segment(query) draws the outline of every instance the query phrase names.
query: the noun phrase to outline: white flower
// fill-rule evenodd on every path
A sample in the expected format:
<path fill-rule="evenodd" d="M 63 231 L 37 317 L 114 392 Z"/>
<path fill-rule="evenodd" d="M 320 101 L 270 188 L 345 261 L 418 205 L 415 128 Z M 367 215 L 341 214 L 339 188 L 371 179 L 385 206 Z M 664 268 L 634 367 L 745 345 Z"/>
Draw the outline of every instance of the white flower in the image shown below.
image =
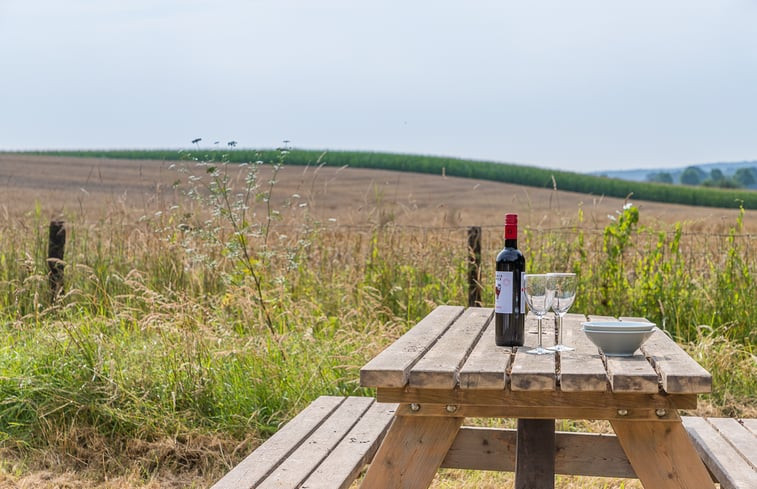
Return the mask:
<path fill-rule="evenodd" d="M 613 221 L 617 221 L 616 220 L 615 216 L 611 215 L 606 216 L 611 220 Z"/>
<path fill-rule="evenodd" d="M 623 206 L 623 210 L 627 210 L 633 207 L 633 204 L 630 202 L 628 202 Z"/>

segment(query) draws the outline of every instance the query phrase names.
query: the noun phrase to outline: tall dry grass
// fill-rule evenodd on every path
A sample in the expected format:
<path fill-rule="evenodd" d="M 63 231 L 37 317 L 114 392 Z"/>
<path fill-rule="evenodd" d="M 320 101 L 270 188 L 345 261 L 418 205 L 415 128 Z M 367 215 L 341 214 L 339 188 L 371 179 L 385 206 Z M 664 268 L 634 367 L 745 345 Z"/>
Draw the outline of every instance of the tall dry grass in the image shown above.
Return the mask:
<path fill-rule="evenodd" d="M 22 215 L 0 215 L 0 415 L 5 484 L 27 484 L 54 469 L 56 478 L 75 473 L 66 484 L 107 487 L 204 487 L 317 396 L 327 394 L 371 394 L 358 386 L 358 367 L 440 303 L 464 304 L 467 299 L 465 228 L 398 227 L 387 213 L 369 226 L 353 228 L 318 220 L 299 196 L 289 195 L 274 207 L 270 205 L 276 182 L 259 179 L 258 166 L 231 169 L 216 165 L 188 167 L 176 198 L 134 220 L 130 212 L 114 208 L 97 219 L 69 214 L 65 293 L 55 304 L 50 301 L 46 273 L 46 220 L 38 207 Z M 719 236 L 684 234 L 680 228 L 640 229 L 634 208 L 621 209 L 599 233 L 582 221 L 580 209 L 560 230 L 525 226 L 521 242 L 531 270 L 574 269 L 581 275 L 581 292 L 574 311 L 645 316 L 661 324 L 715 375 L 715 393 L 704 400 L 703 409 L 724 414 L 754 414 L 757 372 L 754 353 L 755 334 L 747 318 L 755 316 L 755 251 L 739 220 L 728 224 Z M 488 282 L 501 231 L 485 228 L 483 272 L 486 304 L 491 304 Z M 451 472 L 441 475 L 437 487 L 486 487 L 490 480 Z M 559 487 L 598 487 L 571 479 Z M 231 193 L 212 187 L 213 179 Z"/>

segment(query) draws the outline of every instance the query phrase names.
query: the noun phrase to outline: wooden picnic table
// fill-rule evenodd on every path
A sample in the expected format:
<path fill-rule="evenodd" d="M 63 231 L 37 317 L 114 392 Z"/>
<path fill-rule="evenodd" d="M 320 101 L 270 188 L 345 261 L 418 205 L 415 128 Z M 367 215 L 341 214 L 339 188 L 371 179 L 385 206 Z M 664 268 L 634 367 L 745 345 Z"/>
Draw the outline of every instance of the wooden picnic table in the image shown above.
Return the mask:
<path fill-rule="evenodd" d="M 564 341 L 576 350 L 552 355 L 529 355 L 524 351 L 537 344 L 537 334 L 528 334 L 536 319 L 528 316 L 526 346 L 517 348 L 495 346 L 493 309 L 439 306 L 361 369 L 361 386 L 376 388 L 377 401 L 400 403 L 392 424 L 363 480 L 362 488 L 402 487 L 415 489 L 429 487 L 440 465 L 464 468 L 513 468 L 516 475 L 515 489 L 554 487 L 555 461 L 555 419 L 608 419 L 631 466 L 629 472 L 639 478 L 646 489 L 714 488 L 709 473 L 698 456 L 682 424 L 678 409 L 695 409 L 698 394 L 711 392 L 711 375 L 659 329 L 632 357 L 604 357 L 580 330 L 581 321 L 609 319 L 569 313 L 564 320 Z M 488 440 L 478 436 L 474 428 L 462 427 L 465 418 L 518 418 L 515 464 L 486 459 L 506 455 L 493 453 Z M 576 473 L 613 475 L 601 435 L 575 437 L 581 459 L 562 465 L 580 465 Z M 554 343 L 554 329 L 544 336 L 545 347 Z"/>

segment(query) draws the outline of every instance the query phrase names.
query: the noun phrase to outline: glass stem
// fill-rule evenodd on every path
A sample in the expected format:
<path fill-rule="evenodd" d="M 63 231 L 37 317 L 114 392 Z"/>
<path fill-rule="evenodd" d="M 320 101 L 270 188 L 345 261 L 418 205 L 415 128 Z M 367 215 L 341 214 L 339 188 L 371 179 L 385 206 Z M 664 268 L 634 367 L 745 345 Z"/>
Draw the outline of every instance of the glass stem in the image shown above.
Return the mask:
<path fill-rule="evenodd" d="M 562 325 L 563 320 L 563 316 L 560 314 L 558 314 L 558 343 L 559 345 L 563 345 L 563 323 Z"/>
<path fill-rule="evenodd" d="M 538 328 L 537 326 L 538 332 L 538 349 L 542 349 L 543 345 L 542 344 L 542 316 L 538 316 Z"/>

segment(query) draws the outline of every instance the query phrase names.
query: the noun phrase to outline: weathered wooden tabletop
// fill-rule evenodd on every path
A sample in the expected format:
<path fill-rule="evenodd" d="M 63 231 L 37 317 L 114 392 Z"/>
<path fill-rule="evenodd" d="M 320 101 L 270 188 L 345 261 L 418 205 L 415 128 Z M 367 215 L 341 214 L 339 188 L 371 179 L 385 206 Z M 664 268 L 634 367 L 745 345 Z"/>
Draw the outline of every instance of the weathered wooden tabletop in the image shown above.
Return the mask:
<path fill-rule="evenodd" d="M 711 392 L 711 375 L 658 328 L 652 336 L 633 357 L 605 357 L 580 329 L 580 323 L 587 320 L 601 320 L 607 317 L 569 314 L 564 318 L 564 342 L 576 350 L 552 355 L 530 355 L 525 351 L 537 344 L 536 319 L 529 314 L 526 323 L 526 344 L 523 348 L 495 346 L 493 312 L 491 308 L 467 308 L 452 306 L 440 306 L 361 369 L 360 378 L 362 386 L 380 388 L 491 390 L 546 392 L 584 392 L 698 394 Z M 544 318 L 544 346 L 554 345 L 554 318 Z"/>

